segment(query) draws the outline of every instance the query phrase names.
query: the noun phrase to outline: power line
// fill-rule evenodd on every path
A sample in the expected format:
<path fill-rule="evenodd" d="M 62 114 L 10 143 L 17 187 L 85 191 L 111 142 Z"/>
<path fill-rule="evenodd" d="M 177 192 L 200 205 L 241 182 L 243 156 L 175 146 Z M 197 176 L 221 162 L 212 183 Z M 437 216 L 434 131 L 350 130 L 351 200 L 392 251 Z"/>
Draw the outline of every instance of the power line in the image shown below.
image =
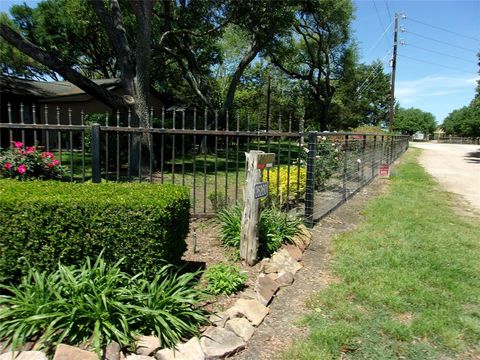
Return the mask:
<path fill-rule="evenodd" d="M 468 48 L 453 44 L 443 41 L 432 38 L 413 32 L 403 29 L 400 30 L 409 34 L 410 34 L 423 38 L 427 40 L 434 41 L 443 44 L 453 47 L 457 48 L 474 53 L 476 53 L 476 51 Z"/>
<path fill-rule="evenodd" d="M 419 59 L 401 54 L 400 54 L 397 56 L 404 58 L 412 60 L 419 62 L 425 63 L 431 65 L 433 65 L 446 68 L 449 69 L 455 70 L 462 73 L 466 73 L 471 74 L 471 72 L 467 72 L 463 70 L 461 70 L 455 67 L 452 67 L 440 64 Z"/>
<path fill-rule="evenodd" d="M 392 18 L 389 5 L 388 2 L 388 1 L 383 2 L 385 3 L 389 17 L 390 21 L 392 21 Z"/>
<path fill-rule="evenodd" d="M 385 58 L 391 53 L 387 52 L 381 60 L 381 62 L 375 66 L 374 67 L 370 72 L 367 77 L 362 84 L 358 87 L 356 92 L 355 95 L 357 95 L 365 90 L 365 89 L 379 74 L 379 73 L 383 72 L 383 65 L 385 61 Z M 373 75 L 375 76 L 371 79 L 369 78 Z"/>
<path fill-rule="evenodd" d="M 434 50 L 429 49 L 414 45 L 410 44 L 402 44 L 405 45 L 410 46 L 425 51 L 438 54 L 444 56 L 445 56 L 457 59 L 471 64 L 472 62 L 472 60 L 470 60 L 459 57 L 445 53 Z"/>
<path fill-rule="evenodd" d="M 366 58 L 370 53 L 378 44 L 385 35 L 394 22 L 392 21 L 380 36 L 375 42 L 373 46 L 368 50 L 365 56 Z"/>
<path fill-rule="evenodd" d="M 466 35 L 447 29 L 434 25 L 429 24 L 422 21 L 406 17 L 406 19 L 414 22 L 440 30 L 451 33 L 452 34 L 477 41 L 480 41 L 480 39 L 470 36 Z"/>
<path fill-rule="evenodd" d="M 378 20 L 379 20 L 380 24 L 382 29 L 385 29 L 385 27 L 380 15 L 379 11 L 376 4 L 375 0 L 372 0 L 372 1 L 374 5 Z"/>

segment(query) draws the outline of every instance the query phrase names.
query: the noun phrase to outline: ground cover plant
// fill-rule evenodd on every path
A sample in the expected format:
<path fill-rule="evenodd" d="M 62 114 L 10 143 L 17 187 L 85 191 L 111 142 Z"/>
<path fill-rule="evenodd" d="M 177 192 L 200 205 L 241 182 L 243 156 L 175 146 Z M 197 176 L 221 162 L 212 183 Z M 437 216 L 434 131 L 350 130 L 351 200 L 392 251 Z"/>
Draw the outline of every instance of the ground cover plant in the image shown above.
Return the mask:
<path fill-rule="evenodd" d="M 4 294 L 0 296 L 0 338 L 16 349 L 38 335 L 38 342 L 48 349 L 59 343 L 66 343 L 76 345 L 90 341 L 97 353 L 112 341 L 118 342 L 122 348 L 132 346 L 136 336 L 153 334 L 161 340 L 162 347 L 170 347 L 177 343 L 181 337 L 198 334 L 198 326 L 206 322 L 206 313 L 198 306 L 205 298 L 205 292 L 198 287 L 198 273 L 178 273 L 170 264 L 157 269 L 154 278 L 147 278 L 143 272 L 133 276 L 121 270 L 121 261 L 109 266 L 101 256 L 93 263 L 88 257 L 82 266 L 64 266 L 59 264 L 55 272 L 38 271 L 32 268 L 17 286 L 0 285 Z"/>
<path fill-rule="evenodd" d="M 343 234 L 335 238 L 333 248 L 334 257 L 331 266 L 333 273 L 340 280 L 312 298 L 308 305 L 313 312 L 302 321 L 310 330 L 308 337 L 299 341 L 284 355 L 285 359 L 426 359 L 452 358 L 473 359 L 479 357 L 480 329 L 480 265 L 479 221 L 462 217 L 451 211 L 452 196 L 439 190 L 434 182 L 416 162 L 417 151 L 410 151 L 392 179 L 387 193 L 370 202 L 364 212 L 365 222 L 353 232 Z"/>
<path fill-rule="evenodd" d="M 51 179 L 59 179 L 64 175 L 64 170 L 59 161 L 53 153 L 47 151 L 43 152 L 38 150 L 35 146 L 25 147 L 23 142 L 13 142 L 11 147 L 0 152 L 0 178 L 9 178 L 21 180 L 36 179 L 46 180 Z"/>
<path fill-rule="evenodd" d="M 170 263 L 178 263 L 186 249 L 186 237 L 188 232 L 190 203 L 188 189 L 180 186 L 143 183 L 116 183 L 86 184 L 64 183 L 56 181 L 17 181 L 3 178 L 0 183 L 0 282 L 15 282 L 33 266 L 39 270 L 55 270 L 59 261 L 66 265 L 80 264 L 86 256 L 94 257 L 104 250 L 104 258 L 107 263 L 112 264 L 124 257 L 121 268 L 128 273 L 136 273 L 145 269 L 151 269 L 152 273 L 162 259 Z"/>
<path fill-rule="evenodd" d="M 209 267 L 205 272 L 204 276 L 208 283 L 207 286 L 207 291 L 213 295 L 222 294 L 229 295 L 234 293 L 243 288 L 245 283 L 248 278 L 248 275 L 240 270 L 236 265 L 223 263 L 219 263 Z"/>
<path fill-rule="evenodd" d="M 298 232 L 301 221 L 299 218 L 293 217 L 283 213 L 279 210 L 275 208 L 266 208 L 261 213 L 259 223 L 259 247 L 258 252 L 260 257 L 267 257 L 271 255 L 285 243 L 291 243 L 294 235 Z M 239 205 L 235 205 L 224 209 L 218 212 L 217 217 L 220 224 L 219 235 L 224 246 L 232 247 L 238 250 L 240 246 L 240 235 L 241 227 L 242 209 Z"/>

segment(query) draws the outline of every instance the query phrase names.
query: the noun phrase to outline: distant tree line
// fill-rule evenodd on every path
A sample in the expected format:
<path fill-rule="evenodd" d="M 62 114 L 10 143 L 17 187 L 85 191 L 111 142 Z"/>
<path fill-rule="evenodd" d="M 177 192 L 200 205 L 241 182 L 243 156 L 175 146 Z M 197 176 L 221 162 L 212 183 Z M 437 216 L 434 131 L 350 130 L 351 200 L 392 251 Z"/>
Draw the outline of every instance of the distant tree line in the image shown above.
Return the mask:
<path fill-rule="evenodd" d="M 480 80 L 477 80 L 477 85 L 474 98 L 469 105 L 453 111 L 445 118 L 442 126 L 446 134 L 451 135 L 455 135 L 469 137 L 480 137 Z M 478 54 L 478 66 L 480 67 L 480 51 Z M 479 73 L 480 76 L 480 69 Z"/>

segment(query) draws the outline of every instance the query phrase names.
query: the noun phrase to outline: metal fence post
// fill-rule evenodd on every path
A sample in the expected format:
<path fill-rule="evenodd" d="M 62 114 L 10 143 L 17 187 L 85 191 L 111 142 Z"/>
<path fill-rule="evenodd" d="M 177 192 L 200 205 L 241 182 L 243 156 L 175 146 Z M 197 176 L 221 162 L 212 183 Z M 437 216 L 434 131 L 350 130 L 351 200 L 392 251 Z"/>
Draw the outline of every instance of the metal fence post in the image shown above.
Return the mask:
<path fill-rule="evenodd" d="M 313 217 L 314 202 L 315 180 L 315 161 L 317 145 L 317 140 L 318 132 L 309 132 L 308 137 L 307 169 L 306 187 L 305 202 L 305 213 L 306 225 L 311 228 L 314 224 Z"/>
<path fill-rule="evenodd" d="M 347 182 L 348 162 L 348 155 L 349 139 L 349 135 L 347 134 L 344 139 L 344 159 L 343 178 L 343 192 L 344 200 L 346 201 L 348 196 L 347 195 Z"/>
<path fill-rule="evenodd" d="M 97 123 L 93 123 L 91 131 L 91 149 L 92 155 L 91 153 L 92 169 L 92 183 L 101 183 L 100 162 L 100 125 Z"/>

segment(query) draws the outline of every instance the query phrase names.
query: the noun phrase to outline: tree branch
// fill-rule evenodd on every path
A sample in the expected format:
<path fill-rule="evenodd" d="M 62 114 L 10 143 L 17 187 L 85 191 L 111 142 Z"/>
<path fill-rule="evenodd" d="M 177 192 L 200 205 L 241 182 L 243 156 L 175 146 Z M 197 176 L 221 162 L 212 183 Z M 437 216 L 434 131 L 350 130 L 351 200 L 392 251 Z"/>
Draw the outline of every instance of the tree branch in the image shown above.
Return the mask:
<path fill-rule="evenodd" d="M 0 24 L 0 34 L 7 42 L 35 60 L 61 75 L 62 77 L 71 82 L 83 90 L 104 103 L 109 106 L 116 109 L 121 108 L 125 108 L 127 105 L 123 98 L 112 93 L 105 89 L 66 65 L 57 57 L 46 52 L 24 38 L 5 24 Z"/>

